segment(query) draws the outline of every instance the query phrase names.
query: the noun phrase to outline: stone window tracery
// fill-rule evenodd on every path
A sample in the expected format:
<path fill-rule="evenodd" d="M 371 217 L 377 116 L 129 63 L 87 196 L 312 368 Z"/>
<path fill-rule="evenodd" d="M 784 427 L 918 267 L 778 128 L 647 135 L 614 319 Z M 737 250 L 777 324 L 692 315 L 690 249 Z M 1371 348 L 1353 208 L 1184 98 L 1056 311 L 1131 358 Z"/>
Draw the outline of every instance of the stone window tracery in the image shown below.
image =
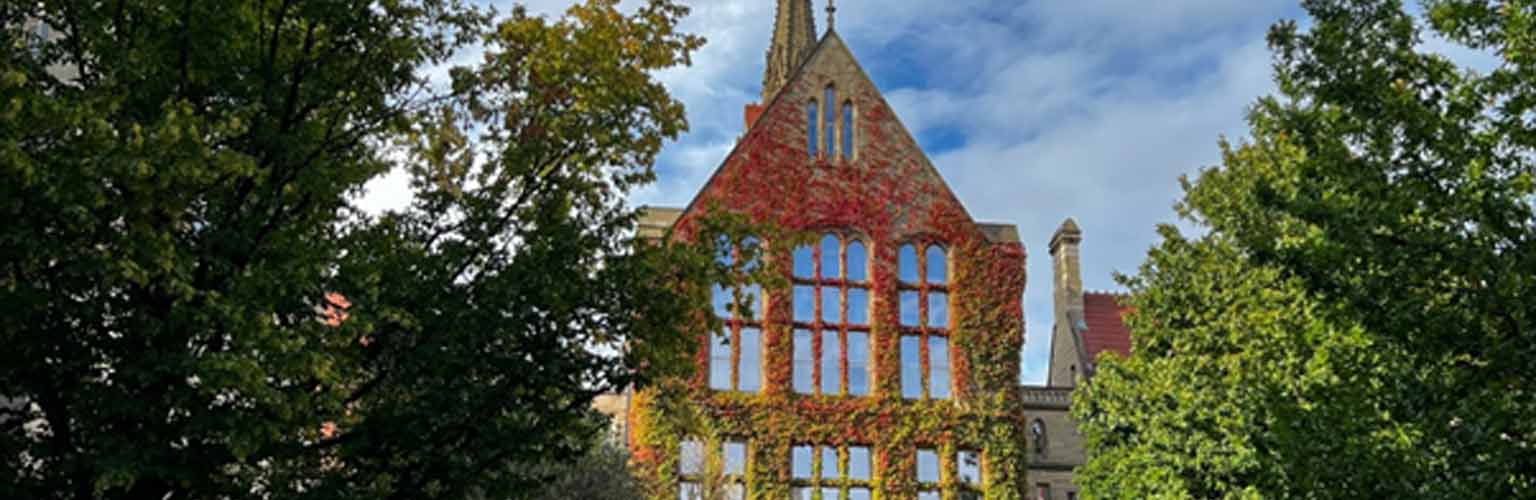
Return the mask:
<path fill-rule="evenodd" d="M 948 261 L 945 247 L 932 243 L 902 245 L 898 252 L 899 318 L 902 330 L 900 343 L 901 355 L 901 388 L 903 397 L 909 399 L 948 399 L 951 394 L 951 372 L 949 362 L 949 310 Z"/>
<path fill-rule="evenodd" d="M 828 232 L 817 246 L 802 246 L 794 250 L 792 280 L 793 362 L 791 369 L 793 391 L 802 394 L 863 396 L 870 393 L 870 290 L 868 252 L 863 240 Z"/>

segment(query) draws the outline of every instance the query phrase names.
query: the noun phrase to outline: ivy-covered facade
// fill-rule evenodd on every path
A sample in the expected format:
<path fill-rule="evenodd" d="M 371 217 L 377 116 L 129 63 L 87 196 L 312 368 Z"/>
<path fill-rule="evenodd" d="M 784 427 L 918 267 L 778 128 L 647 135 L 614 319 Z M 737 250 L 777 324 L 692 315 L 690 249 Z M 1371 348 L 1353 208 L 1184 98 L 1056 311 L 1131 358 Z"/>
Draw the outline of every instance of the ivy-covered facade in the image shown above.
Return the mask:
<path fill-rule="evenodd" d="M 656 237 L 697 238 L 700 221 L 713 211 L 724 210 L 796 236 L 796 244 L 779 247 L 755 238 L 737 242 L 774 248 L 757 264 L 783 277 L 788 286 L 755 289 L 749 315 L 728 306 L 730 291 L 716 290 L 716 312 L 724 328 L 698 332 L 697 373 L 693 379 L 667 381 L 630 396 L 625 432 L 632 448 L 632 462 L 658 500 L 710 496 L 785 499 L 1030 499 L 1028 425 L 1019 384 L 1026 254 L 1014 227 L 973 221 L 833 28 L 816 39 L 808 0 L 781 0 L 764 80 L 764 103 L 746 106 L 747 131 L 689 206 L 680 210 L 652 209 L 645 222 Z"/>

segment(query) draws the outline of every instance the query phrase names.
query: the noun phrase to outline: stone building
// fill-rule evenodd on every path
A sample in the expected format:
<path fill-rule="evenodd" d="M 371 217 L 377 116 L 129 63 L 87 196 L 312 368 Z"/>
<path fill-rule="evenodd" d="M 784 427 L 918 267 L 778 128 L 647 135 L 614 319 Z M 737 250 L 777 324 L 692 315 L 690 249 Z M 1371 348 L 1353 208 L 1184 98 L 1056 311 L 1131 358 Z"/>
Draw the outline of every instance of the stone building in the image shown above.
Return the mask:
<path fill-rule="evenodd" d="M 617 416 L 614 430 L 630 444 L 633 464 L 656 498 L 872 499 L 1076 498 L 1070 471 L 1083 462 L 1081 444 L 1067 414 L 1074 377 L 1090 374 L 1094 350 L 1116 345 L 1099 320 L 1119 321 L 1112 296 L 1082 293 L 1077 247 L 1082 235 L 1070 220 L 1052 241 L 1057 310 L 1050 384 L 1025 388 L 1018 383 L 1024 332 L 1025 251 L 1014 225 L 977 222 L 968 214 L 832 26 L 834 9 L 827 6 L 827 30 L 818 38 L 810 0 L 779 0 L 764 73 L 762 101 L 744 106 L 745 133 L 690 204 L 681 208 L 649 208 L 639 230 L 647 238 L 693 239 L 699 218 L 720 209 L 786 229 L 812 242 L 767 255 L 765 265 L 787 277 L 790 289 L 753 295 L 753 316 L 744 317 L 727 307 L 729 291 L 714 289 L 715 312 L 727 327 L 718 332 L 699 332 L 694 379 L 669 381 L 641 392 L 600 397 L 599 409 Z M 733 244 L 765 244 L 753 237 Z"/>

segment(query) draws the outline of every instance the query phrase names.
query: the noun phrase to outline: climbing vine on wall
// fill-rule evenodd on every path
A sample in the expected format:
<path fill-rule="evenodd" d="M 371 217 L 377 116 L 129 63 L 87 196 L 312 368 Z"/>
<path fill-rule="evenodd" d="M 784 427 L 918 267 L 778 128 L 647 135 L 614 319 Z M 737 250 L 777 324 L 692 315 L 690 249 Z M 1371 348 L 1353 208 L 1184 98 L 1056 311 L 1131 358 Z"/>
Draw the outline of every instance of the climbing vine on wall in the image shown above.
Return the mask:
<path fill-rule="evenodd" d="M 991 242 L 936 175 L 873 88 L 856 94 L 859 151 L 853 161 L 831 154 L 812 159 L 806 148 L 804 106 L 771 106 L 668 236 L 681 242 L 720 237 L 719 212 L 746 218 L 734 231 L 756 231 L 763 241 L 769 305 L 763 312 L 763 391 L 752 393 L 710 391 L 707 380 L 709 318 L 692 318 L 699 323 L 697 371 L 691 378 L 666 382 L 639 393 L 630 415 L 634 466 L 651 484 L 650 494 L 657 499 L 676 499 L 677 450 L 684 437 L 714 444 L 724 436 L 752 442 L 745 481 L 754 498 L 787 498 L 791 484 L 790 449 L 793 445 L 870 446 L 874 452 L 873 488 L 877 498 L 915 498 L 920 486 L 914 476 L 916 448 L 938 449 L 943 470 L 954 471 L 957 450 L 983 450 L 984 494 L 987 499 L 1024 499 L 1026 462 L 1023 412 L 1018 403 L 1019 352 L 1023 341 L 1022 303 L 1025 255 L 1021 244 Z M 810 242 L 825 231 L 855 235 L 870 248 L 872 389 L 869 396 L 851 397 L 796 394 L 790 390 L 793 352 L 789 286 L 792 247 Z M 953 400 L 903 400 L 900 388 L 901 365 L 896 253 L 902 244 L 927 241 L 946 247 L 951 264 L 949 337 Z M 802 99 L 822 90 L 814 78 L 805 78 L 779 98 Z M 953 474 L 945 474 L 939 486 L 946 498 L 957 498 L 961 488 Z M 922 356 L 922 373 L 928 373 L 927 356 Z"/>

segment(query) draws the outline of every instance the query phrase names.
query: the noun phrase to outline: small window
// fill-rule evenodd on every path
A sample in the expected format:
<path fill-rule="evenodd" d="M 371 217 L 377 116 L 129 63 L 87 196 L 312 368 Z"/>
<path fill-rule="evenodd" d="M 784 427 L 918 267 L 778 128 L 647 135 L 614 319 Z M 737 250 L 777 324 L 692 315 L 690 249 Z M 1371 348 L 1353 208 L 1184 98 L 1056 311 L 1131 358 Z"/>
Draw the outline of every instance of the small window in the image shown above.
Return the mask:
<path fill-rule="evenodd" d="M 821 390 L 823 395 L 839 395 L 840 369 L 839 342 L 838 333 L 834 330 L 823 330 L 822 335 L 822 355 Z"/>
<path fill-rule="evenodd" d="M 936 451 L 932 449 L 918 449 L 916 458 L 917 474 L 917 480 L 921 483 L 938 483 L 940 480 L 940 468 L 939 457 Z"/>
<path fill-rule="evenodd" d="M 704 449 L 702 443 L 696 440 L 685 440 L 680 443 L 678 467 L 679 467 L 679 474 L 687 476 L 696 475 L 703 472 L 704 454 Z"/>
<path fill-rule="evenodd" d="M 1048 436 L 1046 431 L 1046 427 L 1043 421 L 1039 419 L 1035 419 L 1031 424 L 1030 429 L 1030 434 L 1034 452 L 1037 456 L 1044 457 L 1048 449 Z"/>
<path fill-rule="evenodd" d="M 847 280 L 854 282 L 861 282 L 868 281 L 867 267 L 868 265 L 868 259 L 865 246 L 862 242 L 855 240 L 849 242 L 847 250 Z"/>
<path fill-rule="evenodd" d="M 848 385 L 848 394 L 852 396 L 863 396 L 869 394 L 869 346 L 868 333 L 852 331 L 847 333 Z"/>
<path fill-rule="evenodd" d="M 818 120 L 820 111 L 814 98 L 808 103 L 806 113 L 808 119 L 807 124 L 808 139 L 807 146 L 809 157 L 813 159 L 818 156 L 819 138 L 818 140 L 819 124 Z"/>
<path fill-rule="evenodd" d="M 932 399 L 947 399 L 950 395 L 950 377 L 948 343 L 948 339 L 944 337 L 928 337 L 929 368 L 929 394 Z"/>
<path fill-rule="evenodd" d="M 709 385 L 711 389 L 725 391 L 731 390 L 731 376 L 732 352 L 728 332 L 717 332 L 712 338 L 710 350 Z"/>
<path fill-rule="evenodd" d="M 737 441 L 728 441 L 723 444 L 722 450 L 722 454 L 724 458 L 724 473 L 729 476 L 740 476 L 745 474 L 747 457 L 747 446 L 745 442 Z"/>
<path fill-rule="evenodd" d="M 853 480 L 866 481 L 870 480 L 871 476 L 871 457 L 869 448 L 861 446 L 853 446 L 848 448 L 848 477 Z"/>
<path fill-rule="evenodd" d="M 843 104 L 842 113 L 841 151 L 843 160 L 852 160 L 854 148 L 854 131 L 853 126 L 854 122 L 853 109 L 853 103 L 850 101 Z"/>
<path fill-rule="evenodd" d="M 761 376 L 760 369 L 762 360 L 761 355 L 761 330 L 755 327 L 743 327 L 740 334 L 740 352 L 738 390 L 746 392 L 758 392 L 761 388 Z"/>
<path fill-rule="evenodd" d="M 792 469 L 792 477 L 796 479 L 811 479 L 813 476 L 812 466 L 813 456 L 813 446 L 794 446 L 791 451 Z"/>
<path fill-rule="evenodd" d="M 980 455 L 977 451 L 963 450 L 957 452 L 956 458 L 957 472 L 958 478 L 962 484 L 974 487 L 982 485 Z"/>
<path fill-rule="evenodd" d="M 922 397 L 921 362 L 921 337 L 914 335 L 903 335 L 900 342 L 901 368 L 901 388 L 903 397 L 909 399 L 917 399 Z"/>
<path fill-rule="evenodd" d="M 835 479 L 839 478 L 839 462 L 837 449 L 833 447 L 821 447 L 820 477 L 824 479 Z"/>
<path fill-rule="evenodd" d="M 947 259 L 945 249 L 936 245 L 928 246 L 926 257 L 926 275 L 924 281 L 931 284 L 945 284 L 947 281 Z"/>
<path fill-rule="evenodd" d="M 835 101 L 836 96 L 834 87 L 830 85 L 825 90 L 825 116 L 823 124 L 825 128 L 825 146 L 824 153 L 829 160 L 834 157 L 834 150 L 836 143 L 836 125 L 837 111 Z"/>
<path fill-rule="evenodd" d="M 1038 483 L 1036 489 L 1037 487 L 1037 500 L 1050 500 L 1051 498 L 1050 485 L 1046 483 Z"/>
<path fill-rule="evenodd" d="M 909 244 L 901 247 L 899 251 L 898 260 L 898 269 L 899 279 L 904 282 L 915 283 L 919 282 L 916 247 Z"/>

